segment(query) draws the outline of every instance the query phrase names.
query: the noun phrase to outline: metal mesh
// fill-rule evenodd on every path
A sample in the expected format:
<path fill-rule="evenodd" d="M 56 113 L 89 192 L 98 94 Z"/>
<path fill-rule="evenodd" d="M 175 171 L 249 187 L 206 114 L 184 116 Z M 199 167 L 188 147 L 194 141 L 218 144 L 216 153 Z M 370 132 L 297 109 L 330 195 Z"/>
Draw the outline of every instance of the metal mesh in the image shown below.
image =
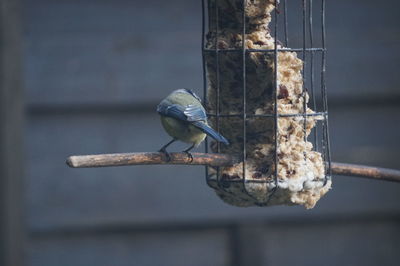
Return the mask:
<path fill-rule="evenodd" d="M 208 116 L 215 118 L 215 130 L 220 131 L 220 118 L 242 118 L 243 145 L 240 157 L 243 161 L 243 182 L 254 182 L 258 180 L 250 180 L 246 177 L 247 133 L 247 124 L 248 119 L 259 117 L 274 119 L 275 149 L 274 157 L 275 163 L 275 189 L 277 186 L 279 158 L 277 154 L 278 144 L 278 119 L 282 117 L 304 117 L 303 131 L 306 132 L 307 117 L 318 116 L 324 118 L 319 120 L 309 136 L 315 150 L 321 153 L 325 166 L 325 184 L 331 176 L 331 164 L 328 129 L 328 112 L 326 86 L 325 78 L 326 66 L 325 23 L 325 0 L 314 0 L 281 1 L 274 11 L 270 29 L 275 41 L 275 49 L 249 49 L 245 48 L 246 32 L 246 14 L 245 10 L 246 0 L 243 0 L 241 21 L 236 21 L 242 28 L 242 49 L 226 49 L 218 47 L 219 26 L 218 0 L 216 0 L 214 14 L 217 21 L 215 29 L 209 29 L 209 9 L 210 1 L 202 0 L 202 42 L 204 103 L 207 107 L 208 79 L 205 58 L 211 54 L 215 57 L 216 86 L 215 113 L 208 113 Z M 252 53 L 265 53 L 274 55 L 274 89 L 273 93 L 274 101 L 274 112 L 270 114 L 258 114 L 248 113 L 246 94 L 246 55 Z M 306 93 L 304 93 L 304 104 L 302 113 L 294 114 L 279 114 L 278 109 L 278 80 L 277 76 L 278 66 L 278 52 L 300 52 L 303 63 L 303 83 L 304 91 L 310 95 L 309 104 L 316 113 L 307 113 Z M 242 60 L 242 90 L 243 94 L 242 103 L 242 112 L 234 114 L 221 114 L 220 105 L 220 91 L 224 89 L 220 87 L 220 57 L 221 53 L 240 53 Z M 301 2 L 301 9 L 293 10 L 293 14 L 302 19 L 301 33 L 296 32 L 293 38 L 298 44 L 301 38 L 302 47 L 278 49 L 279 38 L 283 39 L 285 47 L 290 47 L 292 38 L 289 34 L 289 7 L 287 2 Z M 216 31 L 214 48 L 206 48 L 206 35 L 209 30 Z M 320 40 L 320 47 L 314 47 L 317 26 Z M 206 138 L 205 145 L 205 152 L 209 153 L 209 143 Z M 318 26 L 315 22 L 315 13 L 319 14 Z M 206 166 L 206 173 L 207 183 L 209 180 L 209 170 Z M 220 152 L 220 144 L 218 143 L 216 152 Z M 219 170 L 217 170 L 217 179 L 219 180 Z M 316 76 L 321 79 L 317 83 Z M 304 134 L 305 142 L 308 134 Z M 270 194 L 271 198 L 275 191 Z"/>

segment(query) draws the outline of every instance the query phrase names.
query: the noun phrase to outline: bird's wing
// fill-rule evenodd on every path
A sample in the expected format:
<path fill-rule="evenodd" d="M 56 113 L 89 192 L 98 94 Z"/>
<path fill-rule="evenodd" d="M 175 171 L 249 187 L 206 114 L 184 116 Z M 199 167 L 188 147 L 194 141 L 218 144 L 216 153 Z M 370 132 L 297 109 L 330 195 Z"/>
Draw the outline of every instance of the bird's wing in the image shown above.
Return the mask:
<path fill-rule="evenodd" d="M 205 121 L 207 118 L 206 114 L 204 110 L 204 109 L 199 106 L 193 105 L 189 105 L 185 107 L 184 113 L 187 117 L 187 121 Z"/>
<path fill-rule="evenodd" d="M 176 104 L 171 104 L 173 105 L 161 103 L 157 106 L 157 112 L 163 116 L 172 117 L 176 119 L 186 121 L 187 119 L 186 115 L 184 113 L 184 107 Z"/>
<path fill-rule="evenodd" d="M 168 105 L 164 104 L 160 104 L 157 108 L 157 112 L 165 116 L 172 117 L 176 119 L 189 122 L 198 121 L 205 121 L 207 118 L 206 114 L 204 110 L 204 109 L 199 106 L 193 105 L 189 105 L 185 107 L 177 104 Z"/>
<path fill-rule="evenodd" d="M 207 125 L 205 122 L 207 118 L 204 109 L 200 106 L 193 105 L 189 105 L 185 107 L 181 105 L 175 104 L 170 105 L 166 103 L 160 103 L 157 108 L 157 112 L 164 116 L 171 117 L 183 121 L 188 122 L 216 140 L 225 143 L 226 145 L 230 145 L 227 139 Z"/>

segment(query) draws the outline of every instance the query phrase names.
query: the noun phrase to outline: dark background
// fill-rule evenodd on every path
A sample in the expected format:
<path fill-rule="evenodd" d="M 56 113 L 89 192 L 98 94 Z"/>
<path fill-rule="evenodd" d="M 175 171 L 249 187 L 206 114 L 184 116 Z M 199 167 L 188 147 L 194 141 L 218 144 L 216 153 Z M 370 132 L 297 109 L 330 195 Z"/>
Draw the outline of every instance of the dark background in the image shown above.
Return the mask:
<path fill-rule="evenodd" d="M 146 166 L 93 169 L 70 169 L 63 163 L 68 155 L 79 154 L 143 151 L 155 151 L 169 140 L 161 126 L 154 106 L 174 88 L 189 87 L 202 92 L 201 43 L 201 0 L 149 0 L 145 1 L 117 0 L 23 0 L 17 1 L 1 0 L 2 39 L 0 79 L 2 86 L 0 102 L 2 110 L 1 122 L 0 181 L 2 197 L 0 222 L 4 265 L 20 265 L 23 257 L 26 265 L 36 266 L 53 265 L 97 266 L 116 265 L 301 265 L 397 265 L 400 258 L 400 184 L 347 177 L 334 177 L 332 190 L 310 211 L 299 207 L 238 208 L 224 204 L 206 184 L 203 167 L 173 166 Z M 374 0 L 327 0 L 327 79 L 332 155 L 333 161 L 368 164 L 399 169 L 400 84 L 400 26 L 398 1 L 390 0 L 379 3 Z M 291 32 L 294 42 L 300 42 L 301 32 Z M 317 10 L 320 1 L 314 1 Z"/>

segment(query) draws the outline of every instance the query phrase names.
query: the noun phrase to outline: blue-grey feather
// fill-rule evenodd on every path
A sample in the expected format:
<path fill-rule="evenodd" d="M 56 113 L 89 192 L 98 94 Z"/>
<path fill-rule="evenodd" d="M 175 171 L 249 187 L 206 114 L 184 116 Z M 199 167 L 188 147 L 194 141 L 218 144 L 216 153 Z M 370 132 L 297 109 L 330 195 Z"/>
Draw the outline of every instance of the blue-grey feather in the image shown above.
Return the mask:
<path fill-rule="evenodd" d="M 165 116 L 174 118 L 179 120 L 186 121 L 187 121 L 187 116 L 183 113 L 184 107 L 181 106 L 176 104 L 170 105 L 164 104 L 160 104 L 157 109 L 158 113 Z"/>
<path fill-rule="evenodd" d="M 216 140 L 216 141 L 221 142 L 227 145 L 229 145 L 229 141 L 224 137 L 213 129 L 203 122 L 199 121 L 194 121 L 196 122 L 192 122 L 192 124 L 201 130 L 209 136 Z"/>
<path fill-rule="evenodd" d="M 206 121 L 207 119 L 206 113 L 205 113 L 204 109 L 198 106 L 193 105 L 189 105 L 185 108 L 184 113 L 187 117 L 187 121 L 202 121 L 200 120 Z"/>
<path fill-rule="evenodd" d="M 206 120 L 207 118 L 205 111 L 201 108 L 197 106 L 191 105 L 184 107 L 180 105 L 176 104 L 171 105 L 163 104 L 159 104 L 157 108 L 157 112 L 165 116 L 172 117 L 176 119 L 188 122 Z"/>

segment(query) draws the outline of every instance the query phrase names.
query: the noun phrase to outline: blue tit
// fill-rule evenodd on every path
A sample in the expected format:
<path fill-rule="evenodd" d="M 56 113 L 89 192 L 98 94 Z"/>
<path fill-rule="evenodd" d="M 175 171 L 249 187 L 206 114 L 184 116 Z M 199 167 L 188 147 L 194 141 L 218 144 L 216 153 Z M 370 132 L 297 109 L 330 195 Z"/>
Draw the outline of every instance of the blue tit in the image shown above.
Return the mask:
<path fill-rule="evenodd" d="M 210 127 L 207 122 L 207 115 L 199 97 L 192 91 L 188 89 L 178 89 L 169 94 L 157 107 L 157 111 L 160 115 L 162 124 L 166 131 L 173 139 L 161 148 L 159 151 L 165 153 L 169 161 L 169 155 L 166 151 L 166 148 L 171 144 L 177 140 L 192 144 L 190 147 L 183 151 L 188 154 L 191 159 L 193 159 L 189 151 L 200 144 L 205 139 L 207 135 L 219 142 L 229 145 L 227 139 Z"/>

